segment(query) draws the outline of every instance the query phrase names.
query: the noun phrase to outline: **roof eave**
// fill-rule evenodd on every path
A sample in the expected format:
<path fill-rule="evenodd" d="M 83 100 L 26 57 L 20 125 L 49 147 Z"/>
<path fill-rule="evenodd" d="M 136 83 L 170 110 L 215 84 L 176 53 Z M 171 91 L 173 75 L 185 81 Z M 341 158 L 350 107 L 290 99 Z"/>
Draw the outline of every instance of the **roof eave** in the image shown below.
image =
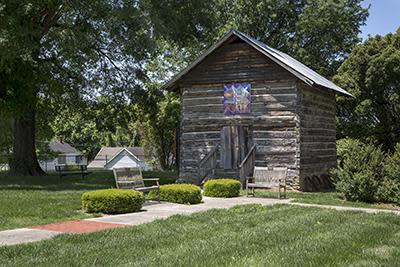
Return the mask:
<path fill-rule="evenodd" d="M 189 65 L 176 75 L 168 82 L 161 87 L 162 90 L 175 91 L 178 87 L 176 83 L 181 77 L 188 73 L 188 72 L 202 61 L 216 49 L 232 36 L 234 35 L 240 37 L 236 34 L 236 30 L 231 30 L 225 34 L 218 42 L 213 45 L 208 49 L 199 57 Z"/>
<path fill-rule="evenodd" d="M 322 87 L 326 88 L 340 94 L 347 96 L 354 97 L 353 95 L 349 93 L 345 90 L 341 88 L 337 89 L 320 84 L 306 76 L 301 73 L 290 66 L 284 63 L 260 47 L 259 45 L 242 33 L 232 29 L 223 36 L 222 38 L 188 66 L 176 75 L 171 80 L 161 87 L 162 90 L 175 91 L 180 87 L 175 83 L 190 71 L 208 56 L 216 49 L 220 46 L 233 35 L 239 38 L 267 57 L 302 81 L 310 86 L 318 85 Z"/>

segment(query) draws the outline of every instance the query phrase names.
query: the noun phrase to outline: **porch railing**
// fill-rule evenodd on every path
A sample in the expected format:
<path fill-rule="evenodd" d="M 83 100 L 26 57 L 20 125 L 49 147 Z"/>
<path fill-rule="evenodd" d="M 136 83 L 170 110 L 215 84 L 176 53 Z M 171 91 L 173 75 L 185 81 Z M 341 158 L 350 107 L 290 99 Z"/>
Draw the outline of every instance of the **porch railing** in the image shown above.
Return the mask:
<path fill-rule="evenodd" d="M 219 147 L 219 145 L 217 145 L 203 158 L 199 161 L 198 168 L 198 175 L 197 184 L 200 185 L 206 177 L 214 175 L 214 171 L 216 167 L 217 163 L 217 154 Z"/>
<path fill-rule="evenodd" d="M 243 185 L 244 185 L 246 178 L 252 174 L 255 164 L 256 148 L 256 144 L 254 144 L 249 151 L 239 166 L 240 180 L 242 184 Z"/>

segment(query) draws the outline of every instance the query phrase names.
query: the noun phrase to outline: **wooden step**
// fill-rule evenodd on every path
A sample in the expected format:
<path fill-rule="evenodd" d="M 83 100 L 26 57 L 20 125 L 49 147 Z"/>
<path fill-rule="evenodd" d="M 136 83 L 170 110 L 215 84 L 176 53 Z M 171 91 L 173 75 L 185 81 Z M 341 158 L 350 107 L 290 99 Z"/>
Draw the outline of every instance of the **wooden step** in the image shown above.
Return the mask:
<path fill-rule="evenodd" d="M 216 169 L 214 172 L 214 178 L 239 178 L 239 170 L 232 170 Z"/>

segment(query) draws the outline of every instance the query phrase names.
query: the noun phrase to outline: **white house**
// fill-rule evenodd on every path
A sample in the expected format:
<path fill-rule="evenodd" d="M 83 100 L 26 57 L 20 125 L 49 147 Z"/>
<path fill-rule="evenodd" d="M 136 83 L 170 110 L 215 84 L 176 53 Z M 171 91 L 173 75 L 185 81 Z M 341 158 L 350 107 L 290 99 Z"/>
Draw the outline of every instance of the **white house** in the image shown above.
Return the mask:
<path fill-rule="evenodd" d="M 88 166 L 88 168 L 93 169 L 106 169 L 111 170 L 115 168 L 130 167 L 140 167 L 144 170 L 150 170 L 153 168 L 146 162 L 146 158 L 143 149 L 140 147 L 130 147 L 126 148 L 122 147 L 102 147 L 101 149 L 93 160 Z"/>
<path fill-rule="evenodd" d="M 81 152 L 69 144 L 63 141 L 54 140 L 49 142 L 49 149 L 57 155 L 56 157 L 46 160 L 39 160 L 40 165 L 44 171 L 55 171 L 55 165 L 76 165 L 80 164 L 87 165 L 87 158 L 83 156 Z"/>

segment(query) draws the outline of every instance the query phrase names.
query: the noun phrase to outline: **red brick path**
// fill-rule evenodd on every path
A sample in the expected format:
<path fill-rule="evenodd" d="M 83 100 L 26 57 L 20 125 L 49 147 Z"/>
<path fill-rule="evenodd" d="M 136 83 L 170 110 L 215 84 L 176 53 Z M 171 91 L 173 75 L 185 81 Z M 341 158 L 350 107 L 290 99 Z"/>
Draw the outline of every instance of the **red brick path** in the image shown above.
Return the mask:
<path fill-rule="evenodd" d="M 30 227 L 32 229 L 55 231 L 67 233 L 85 233 L 94 232 L 102 230 L 115 228 L 126 227 L 127 225 L 118 224 L 110 223 L 97 222 L 93 221 L 77 220 L 79 221 L 68 221 L 66 222 L 49 224 Z"/>

